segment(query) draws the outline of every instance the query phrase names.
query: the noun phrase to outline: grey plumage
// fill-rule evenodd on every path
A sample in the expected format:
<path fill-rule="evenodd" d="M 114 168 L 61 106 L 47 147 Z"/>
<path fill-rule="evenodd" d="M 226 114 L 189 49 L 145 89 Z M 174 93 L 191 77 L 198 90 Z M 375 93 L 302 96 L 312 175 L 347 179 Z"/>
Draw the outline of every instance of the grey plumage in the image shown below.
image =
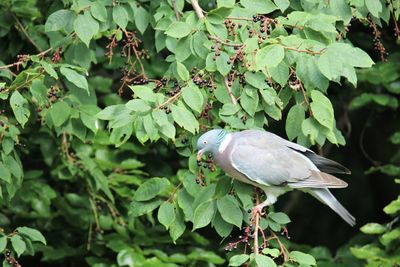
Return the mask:
<path fill-rule="evenodd" d="M 276 201 L 278 196 L 293 189 L 299 189 L 309 193 L 331 208 L 349 224 L 354 225 L 355 219 L 336 199 L 330 192 L 328 188 L 346 188 L 348 183 L 328 173 L 339 173 L 346 174 L 351 173 L 348 169 L 338 163 L 320 156 L 302 146 L 286 140 L 269 132 L 257 130 L 249 130 L 238 132 L 228 133 L 222 130 L 213 130 L 204 134 L 198 139 L 199 156 L 205 152 L 211 152 L 214 156 L 217 163 L 226 172 L 234 178 L 261 188 L 266 193 L 267 198 L 263 206 L 272 204 Z"/>

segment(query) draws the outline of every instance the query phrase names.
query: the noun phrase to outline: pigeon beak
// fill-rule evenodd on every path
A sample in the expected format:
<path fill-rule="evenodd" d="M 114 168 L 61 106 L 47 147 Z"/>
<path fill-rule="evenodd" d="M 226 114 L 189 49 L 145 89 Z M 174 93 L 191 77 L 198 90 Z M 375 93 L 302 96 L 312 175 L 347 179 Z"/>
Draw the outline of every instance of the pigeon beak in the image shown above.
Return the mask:
<path fill-rule="evenodd" d="M 201 159 L 203 155 L 203 150 L 199 150 L 197 154 L 197 161 L 201 161 Z"/>

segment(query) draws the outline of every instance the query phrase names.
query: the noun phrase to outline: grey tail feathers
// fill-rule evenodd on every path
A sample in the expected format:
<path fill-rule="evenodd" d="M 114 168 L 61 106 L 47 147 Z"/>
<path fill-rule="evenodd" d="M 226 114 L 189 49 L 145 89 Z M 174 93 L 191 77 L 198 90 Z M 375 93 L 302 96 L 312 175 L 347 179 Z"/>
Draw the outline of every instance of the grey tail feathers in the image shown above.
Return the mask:
<path fill-rule="evenodd" d="M 356 224 L 355 218 L 347 211 L 344 207 L 334 196 L 329 190 L 325 188 L 320 188 L 322 189 L 313 189 L 309 190 L 309 193 L 328 206 L 333 210 L 345 221 L 350 225 L 353 226 Z"/>

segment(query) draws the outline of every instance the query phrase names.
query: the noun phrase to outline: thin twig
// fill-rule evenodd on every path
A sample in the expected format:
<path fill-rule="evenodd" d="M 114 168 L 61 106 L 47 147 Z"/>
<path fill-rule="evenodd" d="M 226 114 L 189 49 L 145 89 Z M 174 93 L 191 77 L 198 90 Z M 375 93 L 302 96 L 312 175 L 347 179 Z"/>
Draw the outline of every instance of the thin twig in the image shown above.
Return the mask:
<path fill-rule="evenodd" d="M 224 77 L 224 84 L 227 91 L 230 97 L 233 104 L 235 105 L 237 104 L 237 100 L 233 94 L 231 88 L 228 83 L 228 81 L 226 77 Z"/>
<path fill-rule="evenodd" d="M 231 43 L 227 42 L 231 40 L 225 41 L 216 36 L 213 36 L 209 35 L 208 38 L 211 39 L 215 40 L 220 43 L 227 46 L 235 47 L 239 47 L 243 46 L 243 44 L 233 43 Z"/>
<path fill-rule="evenodd" d="M 203 11 L 199 5 L 197 0 L 191 0 L 191 4 L 197 15 L 199 19 L 204 19 L 204 16 Z"/>
<path fill-rule="evenodd" d="M 171 0 L 172 4 L 175 14 L 177 21 L 181 20 L 180 19 L 180 14 L 178 9 L 177 8 L 176 4 L 176 0 L 172 0 L 172 2 Z"/>
<path fill-rule="evenodd" d="M 27 59 L 22 61 L 20 60 L 16 62 L 6 65 L 0 66 L 0 70 L 3 69 L 8 69 L 16 66 L 17 68 L 20 64 L 21 65 L 29 60 L 30 60 L 31 56 L 29 55 L 27 55 Z M 48 53 L 54 48 L 51 47 L 46 50 L 37 54 L 35 56 L 42 57 Z"/>
<path fill-rule="evenodd" d="M 309 49 L 299 49 L 291 47 L 285 46 L 283 44 L 283 46 L 285 49 L 294 51 L 302 53 L 306 53 L 312 55 L 320 55 L 326 50 L 325 48 L 319 51 L 313 51 Z"/>
<path fill-rule="evenodd" d="M 40 52 L 42 52 L 42 50 L 40 48 L 32 38 L 31 38 L 26 30 L 18 18 L 14 15 L 13 16 L 16 22 L 17 26 L 16 25 L 17 30 L 19 29 L 25 36 L 32 45 Z"/>

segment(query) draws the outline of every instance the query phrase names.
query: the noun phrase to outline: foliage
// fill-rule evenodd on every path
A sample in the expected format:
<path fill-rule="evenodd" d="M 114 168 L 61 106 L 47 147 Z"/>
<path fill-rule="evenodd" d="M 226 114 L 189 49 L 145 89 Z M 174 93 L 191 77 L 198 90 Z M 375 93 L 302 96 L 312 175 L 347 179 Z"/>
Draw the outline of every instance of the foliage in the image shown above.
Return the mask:
<path fill-rule="evenodd" d="M 317 1 L 255 0 L 199 2 L 206 12 L 202 12 L 197 1 L 69 0 L 47 1 L 28 1 L 8 0 L 0 2 L 0 102 L 1 107 L 0 120 L 0 201 L 0 249 L 5 255 L 4 266 L 19 266 L 17 259 L 22 253 L 33 255 L 38 262 L 57 265 L 122 266 L 214 266 L 219 265 L 284 266 L 333 266 L 349 261 L 360 264 L 345 247 L 334 259 L 325 248 L 301 247 L 278 235 L 291 220 L 285 213 L 270 209 L 266 217 L 253 222 L 248 211 L 261 196 L 251 187 L 226 177 L 209 159 L 198 165 L 195 156 L 195 143 L 199 133 L 215 127 L 237 130 L 278 126 L 283 117 L 287 138 L 306 146 L 345 145 L 346 140 L 335 118 L 332 91 L 335 86 L 355 88 L 358 80 L 380 85 L 374 92 L 356 92 L 350 106 L 354 110 L 370 103 L 397 109 L 399 92 L 398 62 L 394 59 L 369 69 L 374 63 L 368 54 L 348 38 L 350 23 L 372 27 L 377 51 L 382 59 L 387 57 L 379 29 L 392 21 L 398 34 L 399 1 L 390 1 L 387 6 L 378 0 L 356 1 Z M 381 234 L 382 248 L 375 245 L 351 248 L 356 257 L 371 260 L 363 251 L 379 254 L 378 263 L 394 262 L 391 238 L 399 237 L 398 227 L 368 225 L 361 230 Z M 398 176 L 398 165 L 388 165 L 374 168 Z M 231 241 L 226 247 L 229 252 L 224 254 L 219 243 L 223 237 Z M 206 238 L 208 231 L 216 232 L 221 238 Z M 237 242 L 230 236 L 243 231 Z M 392 138 L 394 145 L 399 143 L 397 132 Z M 386 207 L 386 213 L 396 214 Z"/>

